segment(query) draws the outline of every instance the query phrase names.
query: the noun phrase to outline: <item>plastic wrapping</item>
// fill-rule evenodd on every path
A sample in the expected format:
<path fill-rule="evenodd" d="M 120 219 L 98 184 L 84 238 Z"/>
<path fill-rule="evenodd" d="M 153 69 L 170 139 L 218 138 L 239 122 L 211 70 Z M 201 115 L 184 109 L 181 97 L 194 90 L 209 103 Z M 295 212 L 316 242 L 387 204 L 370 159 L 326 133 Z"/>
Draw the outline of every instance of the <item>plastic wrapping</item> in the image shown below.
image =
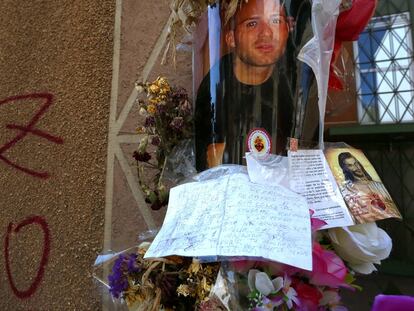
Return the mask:
<path fill-rule="evenodd" d="M 287 157 L 275 155 L 269 155 L 265 157 L 259 157 L 252 153 L 247 153 L 246 156 L 247 167 L 250 180 L 255 183 L 274 185 L 278 184 L 283 186 L 289 189 L 289 184 L 288 159 Z"/>
<path fill-rule="evenodd" d="M 170 183 L 175 185 L 180 183 L 185 179 L 196 174 L 195 163 L 194 145 L 192 140 L 183 140 L 176 146 L 174 148 L 167 158 L 166 166 L 163 177 L 163 182 Z"/>
<path fill-rule="evenodd" d="M 328 163 L 330 167 L 344 199 L 354 218 L 356 223 L 368 223 L 383 219 L 392 217 L 401 219 L 401 215 L 398 209 L 386 188 L 372 165 L 362 151 L 354 148 L 344 143 L 332 143 L 326 144 L 324 152 Z"/>
<path fill-rule="evenodd" d="M 194 74 L 194 91 L 196 95 L 195 116 L 196 165 L 198 171 L 221 164 L 245 164 L 246 141 L 251 131 L 258 128 L 263 129 L 268 133 L 271 141 L 271 152 L 275 154 L 286 154 L 288 137 L 295 137 L 301 140 L 315 140 L 315 130 L 318 126 L 317 95 L 315 91 L 314 74 L 309 66 L 296 60 L 299 51 L 312 36 L 311 21 L 311 1 L 293 0 L 289 1 L 269 0 L 229 1 L 223 0 L 210 7 L 201 19 L 195 34 L 193 70 Z"/>
<path fill-rule="evenodd" d="M 329 70 L 334 46 L 336 23 L 339 12 L 339 6 L 342 0 L 314 0 L 312 6 L 312 27 L 314 36 L 303 48 L 300 52 L 298 58 L 307 64 L 311 67 L 316 77 L 318 88 L 318 93 L 319 99 L 318 103 L 319 109 L 319 147 L 323 150 L 323 129 L 329 78 Z"/>
<path fill-rule="evenodd" d="M 208 311 L 207 306 L 213 306 L 213 310 L 230 310 L 225 307 L 228 298 L 227 290 L 222 278 L 218 277 L 220 267 L 220 263 L 200 263 L 197 259 L 175 256 L 171 256 L 163 258 L 144 259 L 145 253 L 148 249 L 156 233 L 156 229 L 140 234 L 138 245 L 117 253 L 107 252 L 98 256 L 93 267 L 95 280 L 103 287 L 103 296 L 105 305 L 108 310 L 137 311 L 181 310 L 181 311 L 202 309 Z"/>

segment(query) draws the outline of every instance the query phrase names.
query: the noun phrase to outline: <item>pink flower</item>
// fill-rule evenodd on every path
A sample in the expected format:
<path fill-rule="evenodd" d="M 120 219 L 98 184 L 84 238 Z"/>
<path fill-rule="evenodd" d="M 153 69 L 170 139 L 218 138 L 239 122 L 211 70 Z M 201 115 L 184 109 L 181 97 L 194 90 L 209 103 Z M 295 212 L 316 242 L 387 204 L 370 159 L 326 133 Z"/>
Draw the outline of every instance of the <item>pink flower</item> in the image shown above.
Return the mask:
<path fill-rule="evenodd" d="M 324 286 L 328 286 L 333 288 L 337 288 L 340 286 L 345 287 L 349 287 L 345 282 L 345 278 L 348 272 L 343 261 L 334 252 L 323 249 L 320 244 L 314 242 L 312 251 L 313 259 L 313 268 L 312 272 L 309 272 L 310 283 L 315 285 Z"/>
<path fill-rule="evenodd" d="M 314 213 L 314 210 L 310 209 L 309 210 L 311 218 L 311 228 L 312 232 L 316 232 L 317 231 L 327 224 L 326 222 L 318 218 L 316 218 L 312 217 Z"/>

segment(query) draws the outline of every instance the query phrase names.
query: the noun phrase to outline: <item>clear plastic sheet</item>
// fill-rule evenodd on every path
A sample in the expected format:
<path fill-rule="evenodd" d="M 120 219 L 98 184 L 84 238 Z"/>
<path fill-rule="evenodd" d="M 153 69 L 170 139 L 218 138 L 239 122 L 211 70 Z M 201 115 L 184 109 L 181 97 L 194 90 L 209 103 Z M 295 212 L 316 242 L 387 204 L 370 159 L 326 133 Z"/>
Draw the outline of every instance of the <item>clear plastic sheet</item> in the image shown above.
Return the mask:
<path fill-rule="evenodd" d="M 246 157 L 248 173 L 251 181 L 255 183 L 274 185 L 278 184 L 283 186 L 289 189 L 289 183 L 288 176 L 289 178 L 288 165 L 288 158 L 283 156 L 275 155 L 271 154 L 265 157 L 261 156 L 257 156 L 253 153 L 246 153 Z"/>
<path fill-rule="evenodd" d="M 323 149 L 323 128 L 327 96 L 330 64 L 334 46 L 336 23 L 339 12 L 339 6 L 342 0 L 314 0 L 312 4 L 312 26 L 314 37 L 304 46 L 299 55 L 298 58 L 307 64 L 311 67 L 316 77 L 318 87 L 319 103 L 318 101 L 319 111 L 319 145 L 320 149 Z"/>
<path fill-rule="evenodd" d="M 196 165 L 198 172 L 221 164 L 245 164 L 246 141 L 252 130 L 260 128 L 267 132 L 271 142 L 271 152 L 275 154 L 286 154 L 287 138 L 292 137 L 303 139 L 302 135 L 310 133 L 305 140 L 317 140 L 315 131 L 318 127 L 317 106 L 317 98 L 314 74 L 311 68 L 297 59 L 300 50 L 312 36 L 311 17 L 311 0 L 291 0 L 262 0 L 236 1 L 222 0 L 211 6 L 201 18 L 194 35 L 194 49 L 193 74 L 195 101 L 195 123 Z"/>
<path fill-rule="evenodd" d="M 352 147 L 343 142 L 341 143 L 326 143 L 324 153 L 336 181 L 344 199 L 356 223 L 368 223 L 387 218 L 397 218 L 401 219 L 401 215 L 391 196 L 384 185 L 373 166 L 361 150 Z"/>
<path fill-rule="evenodd" d="M 183 140 L 176 146 L 174 148 L 169 156 L 168 156 L 164 173 L 163 177 L 163 181 L 174 185 L 178 184 L 187 178 L 196 174 L 195 163 L 194 142 L 191 140 Z"/>

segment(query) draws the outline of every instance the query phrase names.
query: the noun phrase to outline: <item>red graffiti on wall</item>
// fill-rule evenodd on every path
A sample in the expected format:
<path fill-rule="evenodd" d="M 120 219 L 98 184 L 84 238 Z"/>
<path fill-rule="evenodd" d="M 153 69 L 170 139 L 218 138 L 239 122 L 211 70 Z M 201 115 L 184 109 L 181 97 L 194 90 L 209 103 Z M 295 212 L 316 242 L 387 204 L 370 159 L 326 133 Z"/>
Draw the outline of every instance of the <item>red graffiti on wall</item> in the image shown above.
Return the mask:
<path fill-rule="evenodd" d="M 36 291 L 43 277 L 48 260 L 50 251 L 50 233 L 47 222 L 42 217 L 38 216 L 33 216 L 27 218 L 21 222 L 16 225 L 9 223 L 6 234 L 5 238 L 4 249 L 5 267 L 9 284 L 13 292 L 17 297 L 21 299 L 25 299 L 31 297 Z M 10 244 L 10 238 L 13 233 L 16 234 L 23 228 L 32 225 L 36 225 L 40 226 L 44 236 L 43 243 L 43 251 L 42 256 L 37 273 L 34 279 L 31 284 L 26 290 L 22 290 L 18 289 L 14 281 L 12 273 L 10 267 L 10 256 L 9 252 Z"/>
<path fill-rule="evenodd" d="M 58 144 L 62 144 L 63 140 L 59 137 L 50 134 L 44 131 L 35 128 L 35 126 L 46 112 L 48 108 L 52 105 L 53 95 L 48 93 L 33 93 L 35 94 L 22 95 L 9 97 L 0 101 L 0 106 L 11 103 L 21 102 L 21 101 L 37 99 L 44 100 L 38 111 L 32 117 L 28 124 L 24 125 L 9 124 L 5 127 L 10 130 L 17 130 L 18 134 L 12 139 L 2 146 L 0 146 L 0 160 L 12 167 L 16 169 L 32 176 L 45 179 L 51 175 L 47 172 L 36 171 L 13 162 L 4 156 L 4 153 L 13 147 L 22 140 L 29 134 L 41 137 L 51 142 Z"/>

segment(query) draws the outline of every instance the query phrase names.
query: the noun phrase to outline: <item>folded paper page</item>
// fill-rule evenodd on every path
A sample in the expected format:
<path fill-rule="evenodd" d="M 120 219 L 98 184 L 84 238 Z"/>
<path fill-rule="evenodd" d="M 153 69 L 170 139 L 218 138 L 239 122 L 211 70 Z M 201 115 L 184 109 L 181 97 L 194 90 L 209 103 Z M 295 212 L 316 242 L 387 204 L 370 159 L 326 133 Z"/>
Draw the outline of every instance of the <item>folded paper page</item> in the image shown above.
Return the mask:
<path fill-rule="evenodd" d="M 324 156 L 322 150 L 299 150 L 296 152 L 289 151 L 289 172 L 291 189 L 305 196 L 307 200 L 310 209 L 315 212 L 313 217 L 326 221 L 327 225 L 321 228 L 323 229 L 353 225 L 354 221 L 343 199 L 335 180 Z"/>

